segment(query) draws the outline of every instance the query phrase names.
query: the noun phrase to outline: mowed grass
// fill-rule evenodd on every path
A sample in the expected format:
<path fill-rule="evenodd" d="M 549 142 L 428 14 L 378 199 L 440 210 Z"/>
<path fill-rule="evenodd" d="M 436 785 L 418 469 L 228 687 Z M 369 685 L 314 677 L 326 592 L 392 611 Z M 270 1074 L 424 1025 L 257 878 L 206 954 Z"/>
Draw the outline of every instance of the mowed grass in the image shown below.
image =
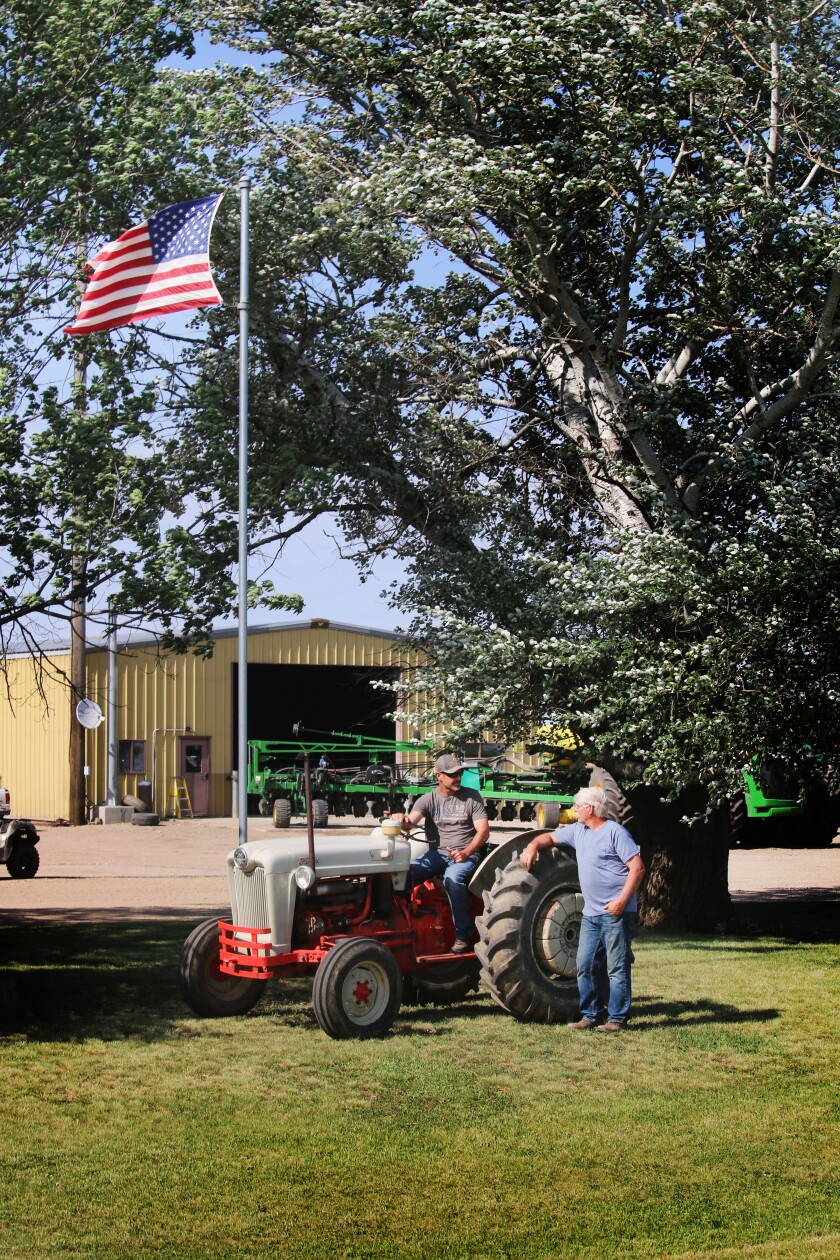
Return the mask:
<path fill-rule="evenodd" d="M 0 1255 L 4 1257 L 165 1258 L 560 1257 L 840 1257 L 840 1143 L 838 1139 L 838 945 L 829 941 L 792 942 L 778 937 L 674 938 L 641 934 L 636 945 L 636 1019 L 627 1035 L 573 1034 L 564 1027 L 521 1026 L 478 994 L 450 1008 L 404 1008 L 390 1036 L 380 1042 L 331 1042 L 314 1023 L 306 981 L 270 986 L 268 998 L 247 1019 L 197 1020 L 182 1003 L 177 990 L 177 955 L 190 923 L 0 927 L 0 958 L 17 976 L 20 1008 L 16 1022 L 3 1025 L 0 1106 Z"/>

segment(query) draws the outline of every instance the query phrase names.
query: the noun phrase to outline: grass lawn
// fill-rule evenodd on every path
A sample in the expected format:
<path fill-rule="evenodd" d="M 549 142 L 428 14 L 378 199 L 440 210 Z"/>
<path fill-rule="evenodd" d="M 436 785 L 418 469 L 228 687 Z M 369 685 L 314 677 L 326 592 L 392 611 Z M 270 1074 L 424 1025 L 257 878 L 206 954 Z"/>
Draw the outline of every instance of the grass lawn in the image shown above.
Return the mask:
<path fill-rule="evenodd" d="M 480 995 L 448 1008 L 404 1008 L 391 1035 L 381 1042 L 333 1043 L 314 1024 L 306 982 L 268 988 L 268 998 L 247 1018 L 216 1022 L 192 1017 L 177 995 L 177 958 L 188 923 L 0 927 L 0 959 L 18 975 L 20 1017 L 2 1028 L 3 1087 L 0 1096 L 0 1255 L 6 1260 L 229 1257 L 254 1258 L 460 1257 L 523 1258 L 744 1256 L 830 1260 L 840 1257 L 840 1143 L 838 1133 L 838 944 L 753 935 L 719 938 L 638 937 L 633 1029 L 619 1038 L 517 1023 Z"/>

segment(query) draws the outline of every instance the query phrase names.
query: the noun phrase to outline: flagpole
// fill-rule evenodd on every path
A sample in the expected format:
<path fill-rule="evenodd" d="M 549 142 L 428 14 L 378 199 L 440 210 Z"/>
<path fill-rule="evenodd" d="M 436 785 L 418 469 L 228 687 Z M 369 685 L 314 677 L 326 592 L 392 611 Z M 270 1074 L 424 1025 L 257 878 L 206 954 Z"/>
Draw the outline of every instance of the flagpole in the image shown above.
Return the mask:
<path fill-rule="evenodd" d="M 248 837 L 247 812 L 248 752 L 247 743 L 247 582 L 248 536 L 248 371 L 249 251 L 249 197 L 251 182 L 249 177 L 243 175 L 239 182 L 241 219 L 240 252 L 240 300 L 238 305 L 240 321 L 239 390 L 239 542 L 238 558 L 239 574 L 238 607 L 238 762 L 237 788 L 239 845 L 246 845 Z"/>

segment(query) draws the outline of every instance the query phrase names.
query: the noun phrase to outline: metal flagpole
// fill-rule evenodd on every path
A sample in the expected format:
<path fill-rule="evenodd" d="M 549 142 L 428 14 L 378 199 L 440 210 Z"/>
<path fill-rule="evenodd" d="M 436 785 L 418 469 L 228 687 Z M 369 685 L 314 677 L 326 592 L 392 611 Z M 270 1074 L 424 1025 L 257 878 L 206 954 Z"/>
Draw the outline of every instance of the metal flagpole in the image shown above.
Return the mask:
<path fill-rule="evenodd" d="M 117 621 L 113 605 L 113 598 L 108 599 L 107 670 L 107 753 L 106 804 L 110 806 L 117 806 L 118 766 L 117 711 Z"/>
<path fill-rule="evenodd" d="M 249 197 L 251 182 L 249 177 L 243 176 L 239 180 L 241 220 L 240 253 L 240 300 L 238 306 L 240 317 L 239 398 L 239 535 L 238 561 L 239 569 L 238 614 L 238 764 L 237 788 L 239 845 L 247 844 L 247 783 L 248 773 L 247 724 L 247 570 L 248 548 L 248 392 L 249 226 Z"/>

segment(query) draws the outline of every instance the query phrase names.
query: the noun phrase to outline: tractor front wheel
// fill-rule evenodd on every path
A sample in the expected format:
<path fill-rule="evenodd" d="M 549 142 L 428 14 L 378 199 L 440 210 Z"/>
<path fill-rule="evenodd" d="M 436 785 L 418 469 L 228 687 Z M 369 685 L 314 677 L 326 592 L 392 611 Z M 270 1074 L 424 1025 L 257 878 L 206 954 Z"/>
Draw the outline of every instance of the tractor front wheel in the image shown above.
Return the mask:
<path fill-rule="evenodd" d="M 205 921 L 195 928 L 183 945 L 180 960 L 180 984 L 182 995 L 193 1011 L 202 1016 L 217 1017 L 243 1015 L 249 1012 L 265 992 L 266 982 L 228 975 L 220 970 L 219 920 L 214 918 Z"/>
<path fill-rule="evenodd" d="M 551 1023 L 574 1017 L 579 1009 L 576 976 L 576 956 L 583 905 L 576 864 L 570 852 L 554 847 L 542 850 L 530 872 L 521 865 L 517 855 L 498 873 L 491 890 L 483 893 L 485 913 L 476 920 L 480 938 L 474 949 L 481 964 L 481 979 L 498 1005 L 522 1021 Z"/>
<path fill-rule="evenodd" d="M 313 1006 L 317 1023 L 327 1035 L 335 1039 L 369 1038 L 381 1036 L 390 1028 L 400 1008 L 402 997 L 402 977 L 394 954 L 378 942 L 367 938 L 349 938 L 339 943 L 329 951 L 316 973 L 313 988 Z"/>

